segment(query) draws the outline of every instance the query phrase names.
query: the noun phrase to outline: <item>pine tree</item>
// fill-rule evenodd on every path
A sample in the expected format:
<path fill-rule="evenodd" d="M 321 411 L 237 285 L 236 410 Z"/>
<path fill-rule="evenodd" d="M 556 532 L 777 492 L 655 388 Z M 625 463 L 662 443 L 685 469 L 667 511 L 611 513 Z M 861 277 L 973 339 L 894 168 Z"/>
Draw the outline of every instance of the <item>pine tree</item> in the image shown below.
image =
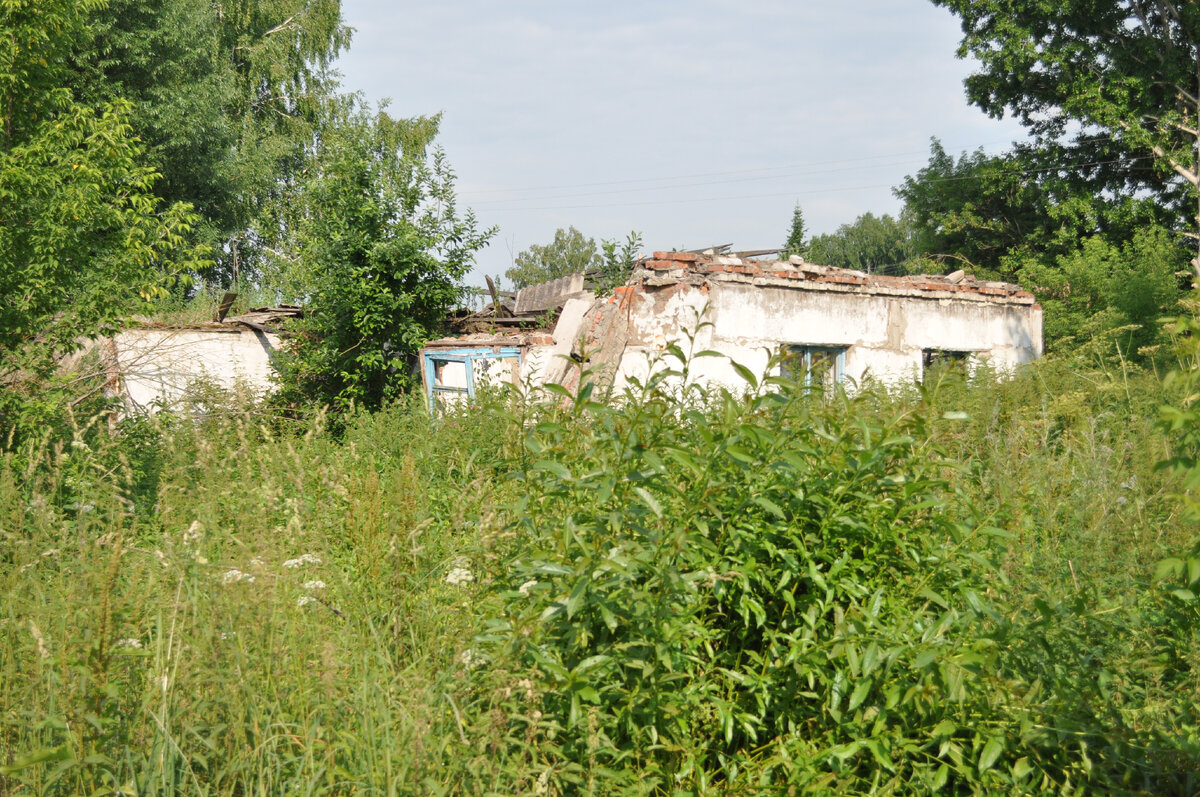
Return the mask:
<path fill-rule="evenodd" d="M 795 255 L 804 256 L 807 252 L 807 245 L 805 231 L 805 224 L 801 206 L 797 203 L 794 207 L 790 230 L 782 255 L 788 257 Z"/>

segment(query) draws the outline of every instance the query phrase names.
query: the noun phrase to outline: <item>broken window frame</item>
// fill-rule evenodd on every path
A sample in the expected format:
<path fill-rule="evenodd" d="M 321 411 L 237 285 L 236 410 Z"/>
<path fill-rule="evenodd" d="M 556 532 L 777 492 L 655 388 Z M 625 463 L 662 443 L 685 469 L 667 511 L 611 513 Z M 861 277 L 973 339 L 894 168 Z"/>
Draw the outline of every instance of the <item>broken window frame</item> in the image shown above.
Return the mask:
<path fill-rule="evenodd" d="M 815 365 L 819 374 L 821 361 L 826 361 L 832 364 L 832 369 L 821 375 L 827 392 L 844 382 L 846 357 L 849 346 L 805 344 L 784 344 L 783 349 L 786 356 L 781 366 L 781 376 L 797 378 L 802 373 L 804 387 L 812 387 Z"/>
<path fill-rule="evenodd" d="M 438 395 L 466 395 L 469 402 L 473 401 L 476 395 L 475 376 L 475 363 L 481 361 L 514 358 L 521 360 L 521 350 L 517 347 L 484 347 L 482 348 L 464 348 L 445 350 L 426 350 L 422 356 L 422 368 L 429 411 L 432 415 L 439 405 Z M 441 367 L 448 363 L 464 363 L 466 387 L 438 385 L 438 377 Z"/>

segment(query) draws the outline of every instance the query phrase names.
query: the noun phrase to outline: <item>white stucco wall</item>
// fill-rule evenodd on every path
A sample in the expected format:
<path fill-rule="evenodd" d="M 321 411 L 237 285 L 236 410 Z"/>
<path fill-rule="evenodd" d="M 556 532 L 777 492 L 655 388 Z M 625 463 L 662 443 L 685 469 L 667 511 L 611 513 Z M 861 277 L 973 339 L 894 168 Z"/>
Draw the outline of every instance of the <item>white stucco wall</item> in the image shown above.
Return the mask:
<path fill-rule="evenodd" d="M 243 327 L 227 329 L 163 329 L 145 328 L 125 330 L 114 337 L 116 370 L 120 377 L 122 397 L 128 410 L 152 409 L 158 403 L 170 406 L 178 403 L 192 383 L 202 380 L 227 390 L 246 389 L 260 395 L 271 389 L 271 353 L 279 344 L 278 336 L 267 333 L 260 333 Z"/>
<path fill-rule="evenodd" d="M 686 331 L 696 329 L 694 351 L 714 350 L 730 358 L 700 358 L 691 363 L 693 378 L 741 390 L 746 384 L 730 363 L 730 359 L 750 369 L 757 376 L 764 374 L 772 355 L 785 345 L 845 348 L 845 378 L 856 384 L 870 377 L 890 383 L 921 378 L 924 352 L 931 349 L 969 353 L 970 358 L 1006 372 L 1042 354 L 1042 313 L 1036 305 L 951 298 L 802 290 L 740 282 L 714 282 L 703 286 L 676 284 L 632 294 L 625 300 L 631 334 L 617 373 L 616 389 L 620 390 L 634 377 L 643 381 L 649 373 L 649 363 L 673 340 L 687 349 Z"/>

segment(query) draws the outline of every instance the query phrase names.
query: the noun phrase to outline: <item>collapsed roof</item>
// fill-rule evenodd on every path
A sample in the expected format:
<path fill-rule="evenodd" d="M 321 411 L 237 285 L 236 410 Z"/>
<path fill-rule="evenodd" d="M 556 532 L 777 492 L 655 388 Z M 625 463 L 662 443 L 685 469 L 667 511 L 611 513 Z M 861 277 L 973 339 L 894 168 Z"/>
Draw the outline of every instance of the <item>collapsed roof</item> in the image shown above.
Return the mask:
<path fill-rule="evenodd" d="M 905 296 L 936 299 L 951 298 L 964 300 L 1032 305 L 1036 303 L 1035 297 L 1017 285 L 1003 282 L 980 280 L 962 270 L 946 275 L 920 275 L 891 276 L 807 263 L 802 257 L 792 256 L 785 260 L 758 260 L 747 257 L 709 252 L 655 252 L 652 258 L 643 258 L 629 283 L 656 286 L 678 283 L 701 284 L 707 281 L 739 282 L 809 290 Z"/>

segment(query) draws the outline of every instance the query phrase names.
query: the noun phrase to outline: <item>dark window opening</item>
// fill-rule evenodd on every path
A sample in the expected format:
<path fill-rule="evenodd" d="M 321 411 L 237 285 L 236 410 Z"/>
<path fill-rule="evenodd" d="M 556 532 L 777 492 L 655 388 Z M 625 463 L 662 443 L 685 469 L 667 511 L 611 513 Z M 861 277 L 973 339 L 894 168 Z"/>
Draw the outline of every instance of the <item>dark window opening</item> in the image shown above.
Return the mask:
<path fill-rule="evenodd" d="M 968 351 L 937 349 L 924 349 L 922 353 L 923 379 L 928 378 L 931 374 L 954 373 L 966 379 L 970 374 L 970 364 L 974 352 Z"/>

